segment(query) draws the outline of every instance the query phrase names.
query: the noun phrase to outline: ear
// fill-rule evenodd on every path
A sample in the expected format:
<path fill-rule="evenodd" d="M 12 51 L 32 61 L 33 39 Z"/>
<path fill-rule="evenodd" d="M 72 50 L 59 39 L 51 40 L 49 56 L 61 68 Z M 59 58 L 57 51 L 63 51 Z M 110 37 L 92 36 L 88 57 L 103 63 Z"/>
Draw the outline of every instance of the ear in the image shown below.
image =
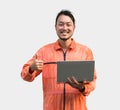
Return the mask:
<path fill-rule="evenodd" d="M 76 26 L 74 23 L 74 28 L 75 30 Z"/>
<path fill-rule="evenodd" d="M 76 27 L 76 26 L 74 23 L 74 31 Z"/>
<path fill-rule="evenodd" d="M 55 30 L 57 30 L 57 25 L 55 23 Z"/>

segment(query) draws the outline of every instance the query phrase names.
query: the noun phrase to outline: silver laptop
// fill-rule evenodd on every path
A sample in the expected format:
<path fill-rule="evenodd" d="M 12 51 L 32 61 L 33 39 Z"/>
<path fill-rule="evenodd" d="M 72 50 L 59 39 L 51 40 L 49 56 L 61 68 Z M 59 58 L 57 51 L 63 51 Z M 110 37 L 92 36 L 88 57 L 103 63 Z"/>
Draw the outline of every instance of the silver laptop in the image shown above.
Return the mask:
<path fill-rule="evenodd" d="M 94 76 L 94 71 L 95 61 L 93 60 L 89 60 L 91 61 L 58 61 L 57 64 L 57 82 L 67 82 L 67 77 L 71 77 L 74 76 L 79 82 L 86 81 L 92 81 Z"/>

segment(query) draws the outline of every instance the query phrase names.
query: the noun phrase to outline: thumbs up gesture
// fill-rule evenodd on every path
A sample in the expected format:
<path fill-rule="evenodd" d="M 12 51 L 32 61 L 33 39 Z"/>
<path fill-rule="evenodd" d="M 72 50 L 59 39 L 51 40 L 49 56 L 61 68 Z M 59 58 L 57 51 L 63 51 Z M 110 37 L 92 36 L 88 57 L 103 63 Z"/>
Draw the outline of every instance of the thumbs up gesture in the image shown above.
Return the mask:
<path fill-rule="evenodd" d="M 36 70 L 42 70 L 43 65 L 43 61 L 42 60 L 38 60 L 37 57 L 37 55 L 36 55 L 33 62 L 30 67 L 29 72 L 31 73 Z"/>

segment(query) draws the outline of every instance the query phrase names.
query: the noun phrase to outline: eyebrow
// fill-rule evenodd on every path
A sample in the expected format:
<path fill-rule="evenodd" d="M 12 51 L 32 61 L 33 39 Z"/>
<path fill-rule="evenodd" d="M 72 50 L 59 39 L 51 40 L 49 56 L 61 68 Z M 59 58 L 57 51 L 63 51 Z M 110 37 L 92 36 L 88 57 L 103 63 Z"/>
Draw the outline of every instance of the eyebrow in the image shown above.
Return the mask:
<path fill-rule="evenodd" d="M 61 21 L 58 23 L 73 23 L 71 22 L 65 22 Z"/>

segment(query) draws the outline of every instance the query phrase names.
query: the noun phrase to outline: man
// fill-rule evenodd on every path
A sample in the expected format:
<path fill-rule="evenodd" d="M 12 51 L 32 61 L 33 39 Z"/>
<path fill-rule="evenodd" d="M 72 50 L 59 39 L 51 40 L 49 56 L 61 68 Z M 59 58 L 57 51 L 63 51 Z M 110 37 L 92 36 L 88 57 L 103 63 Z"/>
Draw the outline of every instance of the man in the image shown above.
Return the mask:
<path fill-rule="evenodd" d="M 94 58 L 91 49 L 90 49 L 86 46 L 78 43 L 72 38 L 75 28 L 75 21 L 74 17 L 70 11 L 68 10 L 61 10 L 58 14 L 56 18 L 55 25 L 56 32 L 59 38 L 56 42 L 48 44 L 39 49 L 33 56 L 29 61 L 24 64 L 21 72 L 21 77 L 25 80 L 30 82 L 34 80 L 40 73 L 42 73 L 43 89 L 43 110 L 87 110 L 86 101 L 86 96 L 88 96 L 95 88 L 97 75 L 96 77 L 96 72 L 94 72 L 94 80 L 90 82 L 85 82 L 79 83 L 74 76 L 72 77 L 68 77 L 68 84 L 67 82 L 65 86 L 63 83 L 57 83 L 56 69 L 56 65 L 55 62 L 63 60 L 93 60 Z M 64 94 L 64 91 L 65 87 L 66 89 Z"/>

